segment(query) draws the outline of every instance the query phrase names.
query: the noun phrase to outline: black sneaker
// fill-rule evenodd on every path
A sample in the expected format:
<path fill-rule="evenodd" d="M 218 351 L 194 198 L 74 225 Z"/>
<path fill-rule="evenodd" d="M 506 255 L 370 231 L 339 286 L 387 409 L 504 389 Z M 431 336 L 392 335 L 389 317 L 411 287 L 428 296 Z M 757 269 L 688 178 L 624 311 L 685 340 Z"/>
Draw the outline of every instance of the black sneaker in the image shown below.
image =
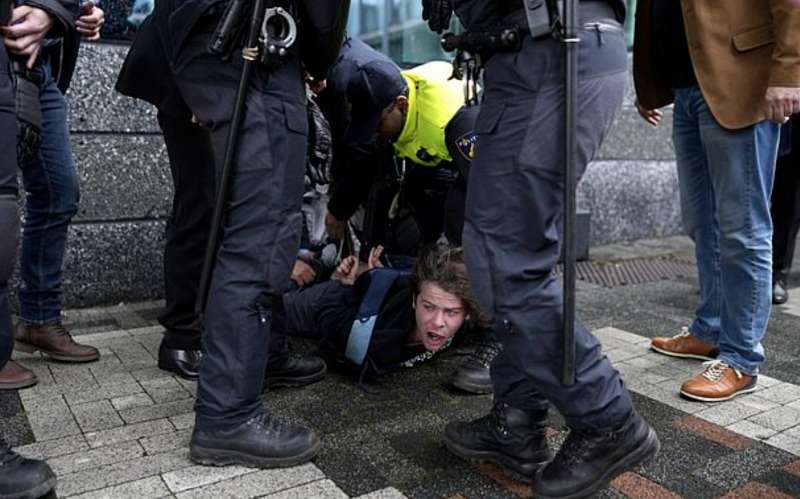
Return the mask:
<path fill-rule="evenodd" d="M 542 499 L 576 499 L 590 497 L 602 488 L 617 475 L 646 461 L 656 455 L 660 448 L 660 443 L 654 430 L 635 412 L 623 426 L 618 429 L 606 432 L 596 432 L 572 430 L 552 462 L 538 472 L 532 485 L 533 496 Z"/>
<path fill-rule="evenodd" d="M 772 297 L 772 304 L 782 304 L 787 302 L 789 297 L 788 291 L 786 287 L 786 283 L 782 280 L 778 279 L 773 282 Z"/>
<path fill-rule="evenodd" d="M 473 463 L 489 462 L 498 465 L 512 477 L 529 484 L 535 472 L 552 457 L 548 446 L 545 433 L 546 429 L 547 411 L 526 412 L 497 401 L 488 415 L 470 422 L 451 422 L 445 428 L 444 443 L 450 451 L 459 457 Z"/>
<path fill-rule="evenodd" d="M 301 355 L 293 353 L 288 353 L 268 359 L 265 377 L 265 388 L 284 387 L 298 387 L 314 383 L 321 380 L 325 375 L 327 367 L 324 361 L 320 357 L 313 355 Z"/>
<path fill-rule="evenodd" d="M 177 349 L 166 347 L 163 340 L 159 346 L 158 359 L 158 365 L 159 369 L 175 374 L 184 379 L 192 381 L 196 381 L 199 376 L 199 368 L 203 354 L 202 350 Z"/>
<path fill-rule="evenodd" d="M 226 430 L 194 430 L 190 442 L 190 456 L 193 461 L 201 465 L 223 466 L 236 464 L 261 468 L 275 468 L 299 465 L 310 461 L 320 450 L 320 441 L 314 430 L 303 426 L 291 424 L 265 413 L 253 418 L 235 428 Z"/>
<path fill-rule="evenodd" d="M 493 393 L 493 388 L 490 376 L 490 366 L 502 349 L 502 343 L 486 341 L 479 343 L 475 349 L 467 358 L 453 375 L 451 379 L 451 384 L 457 388 L 470 393 L 481 394 Z"/>
<path fill-rule="evenodd" d="M 57 478 L 47 463 L 43 461 L 24 458 L 13 451 L 7 443 L 0 439 L 0 498 L 33 499 L 46 495 L 55 487 Z"/>

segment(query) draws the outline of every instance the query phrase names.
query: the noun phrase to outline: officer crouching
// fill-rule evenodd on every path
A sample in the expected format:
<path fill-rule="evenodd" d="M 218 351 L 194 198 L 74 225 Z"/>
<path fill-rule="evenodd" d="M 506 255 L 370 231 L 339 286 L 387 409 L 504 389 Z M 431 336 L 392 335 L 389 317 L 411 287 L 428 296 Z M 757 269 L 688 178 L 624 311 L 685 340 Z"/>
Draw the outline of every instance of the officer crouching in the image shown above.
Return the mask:
<path fill-rule="evenodd" d="M 563 336 L 562 289 L 554 271 L 559 257 L 563 217 L 565 146 L 564 45 L 557 35 L 557 0 L 426 0 L 424 13 L 436 31 L 447 27 L 452 7 L 473 40 L 497 40 L 498 47 L 485 49 L 484 97 L 475 129 L 478 136 L 468 186 L 463 244 L 472 286 L 485 313 L 491 314 L 504 348 L 491 367 L 495 404 L 489 415 L 472 422 L 450 423 L 445 430 L 445 443 L 453 453 L 467 460 L 492 461 L 508 472 L 532 484 L 533 496 L 545 498 L 590 497 L 617 475 L 655 455 L 660 446 L 655 432 L 636 412 L 619 375 L 601 351 L 600 344 L 578 320 L 575 325 L 575 359 L 574 384 L 562 383 Z M 579 177 L 597 151 L 623 100 L 627 77 L 627 53 L 622 23 L 626 6 L 622 0 L 581 1 L 579 5 L 576 171 Z M 545 434 L 547 413 L 551 403 L 564 417 L 571 431 L 552 461 Z M 505 36 L 511 28 L 519 38 Z M 544 14 L 544 23 L 534 22 Z"/>
<path fill-rule="evenodd" d="M 190 456 L 197 463 L 211 465 L 240 464 L 268 468 L 297 465 L 314 458 L 320 447 L 319 438 L 311 428 L 286 423 L 266 412 L 261 399 L 268 354 L 273 298 L 284 292 L 298 250 L 301 231 L 301 204 L 308 124 L 303 69 L 315 77 L 323 79 L 340 48 L 350 0 L 277 0 L 264 2 L 266 11 L 282 13 L 270 30 L 296 41 L 278 50 L 243 49 L 243 37 L 252 19 L 254 2 L 243 0 L 159 0 L 149 22 L 154 26 L 147 41 L 136 40 L 123 72 L 149 82 L 154 94 L 148 98 L 161 109 L 187 109 L 197 123 L 209 131 L 218 180 L 223 165 L 244 56 L 253 61 L 244 102 L 224 210 L 222 232 L 205 309 L 204 354 L 199 371 L 195 425 L 190 444 Z M 245 15 L 227 17 L 236 8 Z M 223 15 L 229 22 L 220 24 Z"/>

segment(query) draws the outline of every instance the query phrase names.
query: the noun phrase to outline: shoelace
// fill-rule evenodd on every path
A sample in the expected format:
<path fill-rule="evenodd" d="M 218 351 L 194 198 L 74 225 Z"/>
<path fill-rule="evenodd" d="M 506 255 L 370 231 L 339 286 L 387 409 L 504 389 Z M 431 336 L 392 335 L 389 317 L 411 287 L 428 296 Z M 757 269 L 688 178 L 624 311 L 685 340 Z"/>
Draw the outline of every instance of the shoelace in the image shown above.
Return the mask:
<path fill-rule="evenodd" d="M 702 363 L 705 369 L 701 376 L 712 382 L 718 382 L 727 368 L 728 369 L 732 369 L 736 375 L 737 379 L 741 379 L 742 375 L 738 370 L 719 360 L 713 360 Z"/>
<path fill-rule="evenodd" d="M 496 356 L 498 355 L 502 348 L 500 343 L 492 342 L 480 342 L 475 350 L 470 355 L 474 360 L 485 367 L 489 367 Z"/>
<path fill-rule="evenodd" d="M 253 425 L 262 430 L 269 435 L 276 435 L 281 433 L 288 428 L 288 424 L 282 420 L 273 416 L 268 413 L 263 413 L 247 421 L 247 425 Z"/>
<path fill-rule="evenodd" d="M 673 336 L 672 339 L 679 339 L 687 337 L 692 336 L 692 335 L 687 326 L 686 328 L 685 326 L 681 328 L 681 332 L 676 335 Z"/>

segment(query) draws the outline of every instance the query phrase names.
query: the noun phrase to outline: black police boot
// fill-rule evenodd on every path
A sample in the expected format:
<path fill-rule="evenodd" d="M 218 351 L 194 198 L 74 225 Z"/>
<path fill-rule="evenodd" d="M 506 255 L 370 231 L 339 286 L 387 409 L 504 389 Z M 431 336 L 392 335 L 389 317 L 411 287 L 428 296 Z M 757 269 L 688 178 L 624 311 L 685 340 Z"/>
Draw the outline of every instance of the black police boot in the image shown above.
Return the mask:
<path fill-rule="evenodd" d="M 298 387 L 314 383 L 323 379 L 327 369 L 325 362 L 319 357 L 314 355 L 303 355 L 287 352 L 284 354 L 270 358 L 267 364 L 265 379 L 265 388 L 280 387 Z"/>
<path fill-rule="evenodd" d="M 785 281 L 778 279 L 774 281 L 772 291 L 772 304 L 782 304 L 788 301 L 789 296 Z"/>
<path fill-rule="evenodd" d="M 43 496 L 54 488 L 57 480 L 55 475 L 47 463 L 43 461 L 24 458 L 13 451 L 6 442 L 0 439 L 0 497 L 6 498 L 33 499 Z"/>
<path fill-rule="evenodd" d="M 190 456 L 193 461 L 199 464 L 214 466 L 223 466 L 237 464 L 261 468 L 274 468 L 294 466 L 310 461 L 320 450 L 320 441 L 314 430 L 306 427 L 287 423 L 267 413 L 263 413 L 232 429 L 222 430 L 194 430 L 190 442 Z"/>
<path fill-rule="evenodd" d="M 489 414 L 472 422 L 451 422 L 445 427 L 444 443 L 449 450 L 459 457 L 473 463 L 492 462 L 517 479 L 529 483 L 537 470 L 552 457 L 545 437 L 547 410 L 528 412 L 513 408 L 504 403 L 496 402 Z"/>
<path fill-rule="evenodd" d="M 492 393 L 493 389 L 490 376 L 490 367 L 494 359 L 502 349 L 502 343 L 486 341 L 480 342 L 476 348 L 467 358 L 453 375 L 451 379 L 451 384 L 455 387 L 464 391 L 477 394 L 485 394 Z"/>
<path fill-rule="evenodd" d="M 159 348 L 158 357 L 158 368 L 176 374 L 182 378 L 193 381 L 198 379 L 198 373 L 200 362 L 202 358 L 202 350 L 189 350 L 169 348 L 165 346 L 164 342 L 162 341 Z"/>
<path fill-rule="evenodd" d="M 634 413 L 621 428 L 605 432 L 596 432 L 580 430 L 572 430 L 552 462 L 539 471 L 533 481 L 532 490 L 534 497 L 541 498 L 575 499 L 590 497 L 619 474 L 642 463 L 656 455 L 660 448 L 660 443 L 654 430 L 638 414 Z"/>

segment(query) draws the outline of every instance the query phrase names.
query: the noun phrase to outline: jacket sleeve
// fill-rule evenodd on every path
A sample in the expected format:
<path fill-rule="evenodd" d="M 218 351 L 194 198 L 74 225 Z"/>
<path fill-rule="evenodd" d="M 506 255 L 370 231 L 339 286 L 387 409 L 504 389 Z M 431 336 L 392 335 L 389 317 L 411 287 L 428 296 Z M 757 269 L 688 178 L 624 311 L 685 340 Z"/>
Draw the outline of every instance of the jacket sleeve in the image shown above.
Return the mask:
<path fill-rule="evenodd" d="M 791 0 L 769 0 L 773 22 L 774 46 L 772 58 L 773 62 L 769 83 L 770 86 L 800 87 L 800 8 L 793 6 Z"/>
<path fill-rule="evenodd" d="M 79 4 L 78 0 L 22 0 L 19 4 L 41 9 L 51 15 L 55 23 L 46 37 L 50 38 L 61 37 L 75 29 L 75 20 L 79 14 Z"/>
<path fill-rule="evenodd" d="M 335 61 L 343 41 L 350 4 L 350 0 L 302 0 L 299 5 L 301 12 L 301 22 L 305 28 L 301 28 L 302 32 L 300 41 L 301 45 L 301 57 L 309 74 L 315 78 L 321 79 L 325 77 L 329 68 Z"/>

